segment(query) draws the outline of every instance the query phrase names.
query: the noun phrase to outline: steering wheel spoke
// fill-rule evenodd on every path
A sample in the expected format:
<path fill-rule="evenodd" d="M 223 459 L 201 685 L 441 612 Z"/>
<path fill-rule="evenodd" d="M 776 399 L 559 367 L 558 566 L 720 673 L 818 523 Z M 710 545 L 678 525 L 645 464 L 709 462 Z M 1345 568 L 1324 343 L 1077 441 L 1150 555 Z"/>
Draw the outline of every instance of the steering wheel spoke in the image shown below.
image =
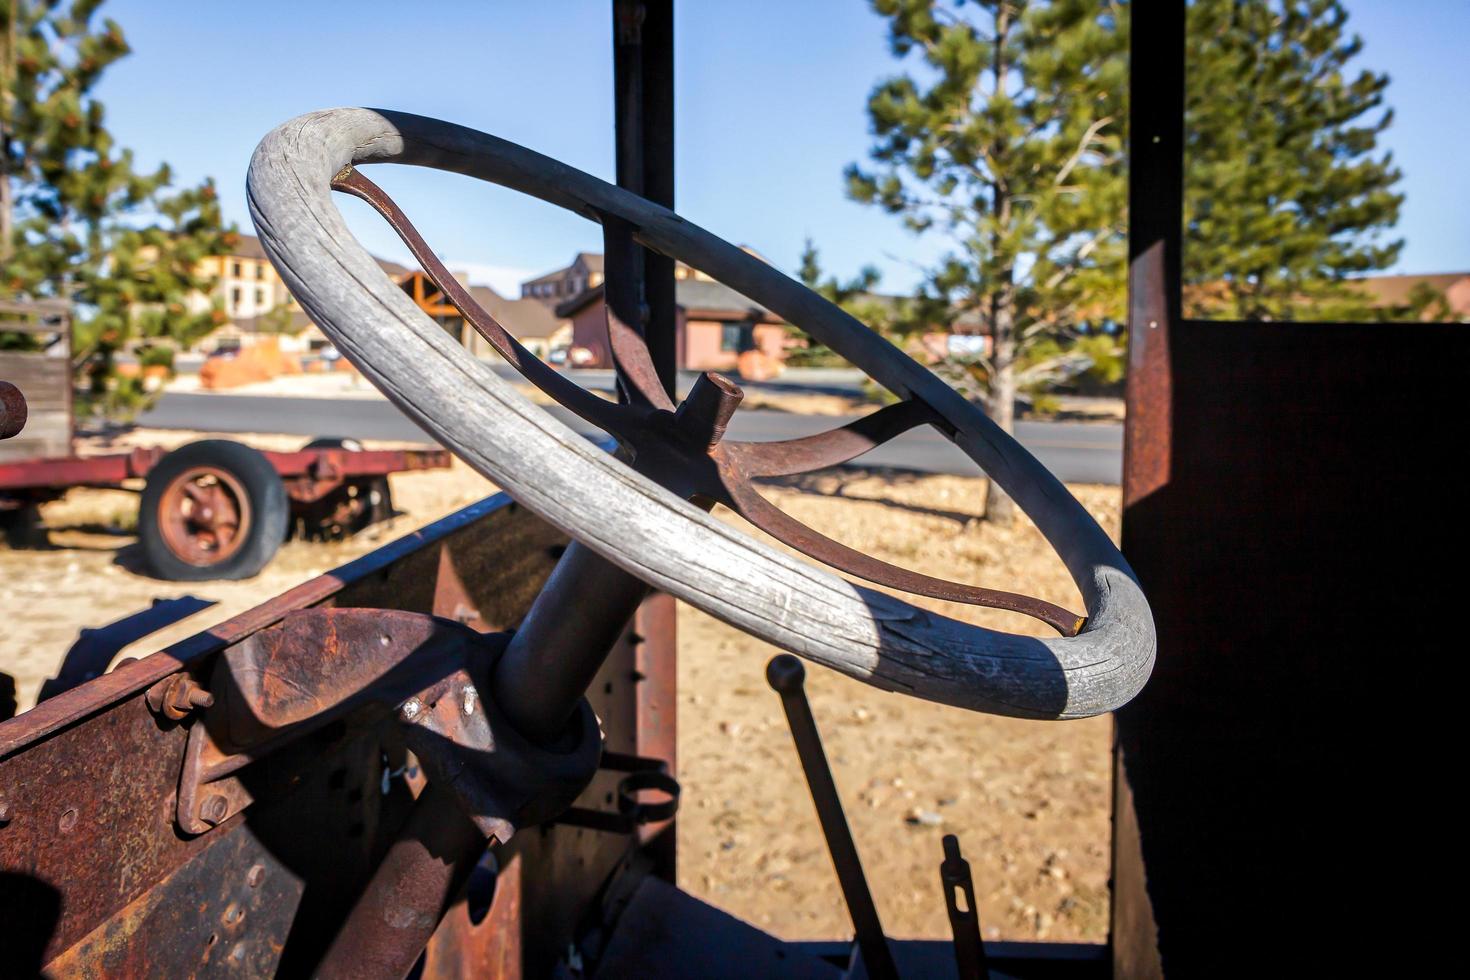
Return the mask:
<path fill-rule="evenodd" d="M 862 455 L 903 433 L 924 424 L 934 424 L 940 420 L 922 401 L 910 398 L 885 407 L 845 425 L 809 436 L 787 440 L 760 442 L 729 442 L 724 445 L 738 460 L 744 471 L 750 477 L 792 476 L 842 464 Z"/>
<path fill-rule="evenodd" d="M 1085 623 L 1085 618 L 1053 603 L 1024 595 L 948 581 L 906 569 L 855 550 L 814 530 L 770 503 L 749 483 L 733 486 L 721 501 L 748 522 L 776 539 L 813 559 L 871 582 L 917 595 L 1016 612 L 1040 620 L 1065 637 L 1075 636 Z"/>
<path fill-rule="evenodd" d="M 528 381 L 563 407 L 622 440 L 631 421 L 625 411 L 574 383 L 543 362 L 527 349 L 478 303 L 453 274 L 449 272 L 397 204 L 377 185 L 356 169 L 350 169 L 332 180 L 332 188 L 363 200 L 383 216 L 423 268 L 425 274 L 482 338 Z"/>
<path fill-rule="evenodd" d="M 611 358 L 621 391 L 629 403 L 641 407 L 672 411 L 674 405 L 661 383 L 647 346 L 644 334 L 646 307 L 641 291 L 642 248 L 634 241 L 632 226 L 614 216 L 604 215 L 602 221 L 605 253 L 604 308 Z"/>

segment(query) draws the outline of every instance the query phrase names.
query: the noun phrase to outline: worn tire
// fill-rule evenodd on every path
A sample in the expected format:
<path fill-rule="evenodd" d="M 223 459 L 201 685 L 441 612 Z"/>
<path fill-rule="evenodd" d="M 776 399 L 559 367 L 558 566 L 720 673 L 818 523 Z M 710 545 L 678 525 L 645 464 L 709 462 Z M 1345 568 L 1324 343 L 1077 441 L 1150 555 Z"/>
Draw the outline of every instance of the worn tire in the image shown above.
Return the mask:
<path fill-rule="evenodd" d="M 159 578 L 176 581 L 198 581 L 244 579 L 258 574 L 275 554 L 286 534 L 290 510 L 285 489 L 278 474 L 263 454 L 248 446 L 229 440 L 206 440 L 183 446 L 167 455 L 148 473 L 138 518 L 138 538 L 147 566 Z M 204 466 L 230 475 L 243 491 L 249 519 L 243 533 L 244 541 L 223 559 L 216 562 L 190 561 L 176 552 L 167 542 L 160 508 L 168 488 L 188 472 Z"/>

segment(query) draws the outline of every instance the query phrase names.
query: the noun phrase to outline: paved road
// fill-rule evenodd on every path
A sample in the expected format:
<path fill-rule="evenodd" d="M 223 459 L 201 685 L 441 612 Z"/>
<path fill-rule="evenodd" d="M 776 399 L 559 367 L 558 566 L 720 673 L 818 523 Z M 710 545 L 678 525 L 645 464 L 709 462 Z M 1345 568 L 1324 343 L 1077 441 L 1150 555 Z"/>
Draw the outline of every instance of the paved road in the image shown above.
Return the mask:
<path fill-rule="evenodd" d="M 161 428 L 192 429 L 219 432 L 262 432 L 431 442 L 431 438 L 389 403 L 379 399 L 329 399 L 182 393 L 170 393 L 139 419 L 140 424 Z M 1021 422 L 1016 426 L 1019 440 L 1063 481 L 1117 484 L 1121 477 L 1122 426 L 1107 424 Z M 977 469 L 958 449 L 928 427 L 907 433 L 860 459 L 862 463 L 936 473 L 973 474 Z M 763 410 L 739 411 L 730 427 L 729 437 L 757 441 L 794 438 L 844 423 L 845 417 L 805 416 Z M 555 406 L 550 410 L 574 429 L 588 434 L 596 430 Z"/>

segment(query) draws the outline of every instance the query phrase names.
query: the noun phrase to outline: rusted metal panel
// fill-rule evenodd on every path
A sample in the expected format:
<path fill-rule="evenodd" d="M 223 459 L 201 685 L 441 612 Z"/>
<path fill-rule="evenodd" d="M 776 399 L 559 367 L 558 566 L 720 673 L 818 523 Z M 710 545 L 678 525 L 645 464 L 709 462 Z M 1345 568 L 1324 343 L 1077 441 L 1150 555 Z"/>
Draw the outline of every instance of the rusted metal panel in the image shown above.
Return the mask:
<path fill-rule="evenodd" d="M 64 888 L 67 906 L 47 945 L 47 958 L 67 948 L 183 863 L 212 836 L 183 840 L 175 830 L 172 817 L 185 737 L 183 726 L 159 722 L 143 700 L 146 689 L 177 670 L 274 623 L 291 610 L 329 602 L 345 590 L 397 600 L 397 607 L 418 600 L 427 612 L 433 591 L 433 576 L 416 567 L 444 542 L 457 551 L 479 553 L 477 588 L 500 595 L 499 611 L 511 619 L 510 600 L 519 595 L 525 604 L 550 567 L 546 540 L 562 540 L 532 516 L 494 497 L 323 577 L 306 582 L 275 600 L 172 647 L 52 698 L 29 712 L 0 725 L 0 795 L 10 806 L 10 819 L 0 826 L 0 870 Z M 518 548 L 535 541 L 531 556 L 497 555 L 499 547 Z M 415 574 L 426 580 L 421 591 L 399 587 Z M 300 820 L 331 819 L 328 811 Z"/>
<path fill-rule="evenodd" d="M 1440 689 L 1464 642 L 1430 611 L 1463 607 L 1462 581 L 1441 569 L 1459 567 L 1464 555 L 1463 490 L 1447 473 L 1442 433 L 1425 419 L 1457 418 L 1470 351 L 1470 334 L 1461 325 L 1183 322 L 1171 334 L 1170 462 L 1168 484 L 1130 503 L 1123 520 L 1124 549 L 1149 593 L 1158 630 L 1158 664 L 1144 693 L 1117 713 L 1118 738 L 1135 813 L 1142 873 L 1116 874 L 1119 886 L 1144 884 L 1157 926 L 1157 949 L 1165 973 L 1244 973 L 1258 965 L 1251 943 L 1238 943 L 1241 909 L 1249 909 L 1249 932 L 1292 938 L 1272 953 L 1271 969 L 1283 973 L 1346 974 L 1361 966 L 1359 944 L 1343 940 L 1344 897 L 1374 892 L 1417 860 L 1412 851 L 1378 845 L 1437 837 L 1411 805 L 1437 777 L 1416 764 L 1428 747 L 1454 744 L 1453 713 L 1426 709 L 1421 694 Z M 1119 890 L 1120 905 L 1144 895 Z"/>
<path fill-rule="evenodd" d="M 73 945 L 205 848 L 207 841 L 185 839 L 174 831 L 172 811 L 186 731 L 176 723 L 160 723 L 138 693 L 103 710 L 86 725 L 69 728 L 0 761 L 0 797 L 8 803 L 10 818 L 0 828 L 0 870 L 64 894 L 62 916 L 53 923 L 34 923 L 24 889 L 0 889 L 0 922 L 23 923 L 49 937 L 42 963 Z M 0 727 L 22 726 L 27 717 L 23 714 Z M 69 693 L 85 692 L 90 683 Z"/>
<path fill-rule="evenodd" d="M 331 727 L 294 745 L 291 755 L 251 787 L 271 790 L 240 815 L 195 838 L 181 836 L 173 821 L 187 722 L 160 721 L 143 696 L 189 663 L 199 677 L 206 658 L 301 609 L 316 606 L 370 606 L 443 612 L 447 601 L 483 629 L 500 629 L 517 624 L 565 545 L 566 538 L 503 498 L 491 498 L 188 640 L 53 698 L 0 727 L 0 798 L 8 808 L 0 826 L 0 874 L 5 875 L 5 912 L 46 938 L 34 961 L 41 964 L 63 954 L 79 965 L 103 949 L 96 937 L 119 934 L 126 924 L 158 915 L 150 890 L 164 887 L 194 855 L 244 827 L 261 839 L 293 874 L 308 884 L 282 955 L 282 972 L 311 970 L 407 812 L 408 794 L 402 779 L 388 776 L 402 768 L 401 754 L 386 733 L 370 730 L 346 740 Z M 630 837 L 565 826 L 519 834 L 502 857 L 507 868 L 534 869 L 532 888 L 498 891 L 497 915 L 476 930 L 478 950 L 513 975 L 510 936 L 526 935 L 525 956 L 543 972 L 561 956 L 600 886 L 636 844 Z M 665 614 L 641 620 L 643 632 L 625 631 L 588 695 L 608 730 L 608 748 L 633 753 L 638 747 L 639 647 L 668 642 L 659 632 L 672 625 L 672 602 Z M 601 773 L 577 803 L 598 808 L 616 791 L 617 773 Z M 117 854 L 127 853 L 126 875 L 117 874 Z M 49 908 L 55 921 L 29 922 Z M 514 927 L 507 924 L 517 910 L 528 918 Z M 65 909 L 43 899 L 65 894 Z M 437 582 L 441 568 L 455 573 Z"/>
<path fill-rule="evenodd" d="M 1193 322 L 1178 318 L 1184 134 L 1184 3 L 1135 3 L 1133 22 L 1130 225 L 1132 327 L 1124 487 L 1123 550 L 1149 593 L 1158 632 L 1158 660 L 1148 687 L 1117 714 L 1112 959 L 1116 976 L 1259 973 L 1263 949 L 1275 974 L 1345 975 L 1362 970 L 1361 942 L 1346 934 L 1354 898 L 1367 895 L 1382 933 L 1422 931 L 1417 907 L 1372 902 L 1371 896 L 1404 892 L 1392 879 L 1437 860 L 1406 841 L 1453 839 L 1459 828 L 1436 828 L 1412 802 L 1444 775 L 1415 765 L 1429 746 L 1454 745 L 1453 714 L 1425 706 L 1422 693 L 1440 690 L 1462 643 L 1430 611 L 1463 607 L 1460 580 L 1440 570 L 1459 567 L 1466 547 L 1462 489 L 1449 474 L 1455 455 L 1434 420 L 1461 418 L 1470 334 L 1459 325 Z M 1394 963 L 1407 976 L 1435 971 L 1411 958 Z M 1288 937 L 1288 942 L 1254 943 L 1254 937 Z"/>
<path fill-rule="evenodd" d="M 486 980 L 519 980 L 526 975 L 522 968 L 521 859 L 513 854 L 503 866 L 494 855 L 487 857 L 471 876 L 464 892 L 446 913 L 426 951 L 421 977 L 425 980 L 460 980 L 469 976 Z M 475 877 L 483 872 L 483 883 Z"/>
<path fill-rule="evenodd" d="M 263 977 L 275 974 L 281 954 L 281 940 L 288 932 L 305 885 L 245 825 L 239 825 L 228 832 L 212 835 L 203 850 L 45 966 L 47 974 L 58 977 L 201 976 Z"/>

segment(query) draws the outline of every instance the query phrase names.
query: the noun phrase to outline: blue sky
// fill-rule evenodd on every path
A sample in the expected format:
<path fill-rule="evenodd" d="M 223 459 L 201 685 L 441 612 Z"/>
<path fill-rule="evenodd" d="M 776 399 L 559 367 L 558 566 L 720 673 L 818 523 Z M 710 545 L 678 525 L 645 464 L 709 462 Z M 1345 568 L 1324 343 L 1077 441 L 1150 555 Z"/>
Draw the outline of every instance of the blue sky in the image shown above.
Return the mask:
<path fill-rule="evenodd" d="M 135 53 L 112 69 L 100 88 L 115 135 L 145 162 L 169 161 L 184 182 L 212 174 L 219 183 L 227 218 L 249 231 L 242 181 L 250 153 L 263 133 L 298 113 L 342 104 L 394 108 L 452 120 L 523 144 L 612 180 L 611 21 L 609 0 L 386 3 L 258 0 L 248 5 L 166 0 L 111 0 L 101 10 L 124 27 Z M 869 262 L 884 271 L 884 289 L 907 290 L 941 245 L 911 236 L 891 217 L 845 200 L 841 171 L 869 146 L 864 101 L 875 80 L 894 71 L 881 22 L 862 0 L 708 0 L 676 4 L 676 143 L 679 211 L 724 238 L 752 246 L 788 272 L 795 268 L 806 235 L 816 240 L 828 270 L 847 276 Z M 1408 198 L 1398 232 L 1409 240 L 1398 271 L 1429 272 L 1470 270 L 1470 183 L 1464 177 L 1470 134 L 1461 119 L 1470 94 L 1470 67 L 1463 53 L 1470 29 L 1468 0 L 1348 0 L 1353 26 L 1366 40 L 1362 65 L 1389 73 L 1396 121 L 1386 140 L 1403 170 Z M 450 266 L 506 291 L 522 278 L 565 264 L 578 249 L 601 249 L 597 227 L 556 208 L 456 176 L 380 166 L 372 176 L 394 195 Z M 364 205 L 344 200 L 343 211 L 368 248 L 387 258 L 407 258 L 399 242 Z"/>

